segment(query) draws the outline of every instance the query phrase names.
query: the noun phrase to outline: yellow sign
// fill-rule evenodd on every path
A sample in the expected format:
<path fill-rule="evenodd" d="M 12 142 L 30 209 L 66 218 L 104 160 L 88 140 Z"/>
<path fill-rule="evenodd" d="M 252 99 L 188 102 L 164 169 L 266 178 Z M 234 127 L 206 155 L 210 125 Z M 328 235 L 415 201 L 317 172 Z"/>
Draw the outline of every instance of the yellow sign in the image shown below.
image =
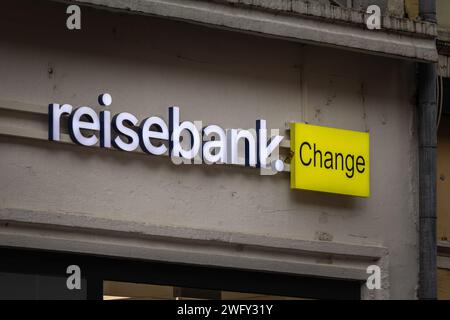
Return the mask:
<path fill-rule="evenodd" d="M 300 123 L 291 123 L 291 149 L 293 156 L 291 163 L 291 189 L 302 189 L 350 195 L 365 197 L 370 197 L 370 184 L 369 133 L 346 130 L 317 126 Z"/>

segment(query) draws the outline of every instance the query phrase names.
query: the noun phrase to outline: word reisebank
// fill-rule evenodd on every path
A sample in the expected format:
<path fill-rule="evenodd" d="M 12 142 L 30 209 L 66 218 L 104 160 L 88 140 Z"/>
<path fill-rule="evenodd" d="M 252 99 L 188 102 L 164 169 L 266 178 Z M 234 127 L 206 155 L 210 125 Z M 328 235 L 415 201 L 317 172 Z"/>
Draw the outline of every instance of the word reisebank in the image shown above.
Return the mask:
<path fill-rule="evenodd" d="M 134 151 L 139 147 L 146 153 L 154 155 L 168 154 L 174 163 L 236 164 L 267 169 L 273 174 L 284 170 L 284 162 L 271 154 L 278 155 L 278 147 L 284 137 L 276 134 L 268 136 L 265 120 L 261 119 L 256 120 L 256 129 L 224 129 L 217 125 L 201 126 L 201 121 L 184 121 L 180 123 L 180 112 L 179 107 L 173 106 L 168 108 L 168 123 L 158 116 L 152 116 L 144 119 L 140 122 L 132 113 L 122 112 L 112 116 L 110 110 L 103 110 L 98 113 L 92 108 L 85 105 L 74 109 L 70 104 L 62 104 L 51 103 L 48 110 L 49 122 L 49 141 L 60 141 L 61 119 L 68 117 L 68 131 L 73 142 L 85 146 L 93 146 L 99 144 L 103 148 L 109 148 L 113 147 L 128 152 Z M 99 96 L 99 103 L 103 106 L 109 106 L 112 102 L 112 96 L 106 93 Z M 239 142 L 244 143 L 245 154 L 243 158 L 238 157 Z M 183 136 L 186 132 L 190 136 L 189 143 L 183 143 Z M 180 161 L 180 159 L 188 160 L 188 162 Z M 268 174 L 261 169 L 261 173 Z"/>

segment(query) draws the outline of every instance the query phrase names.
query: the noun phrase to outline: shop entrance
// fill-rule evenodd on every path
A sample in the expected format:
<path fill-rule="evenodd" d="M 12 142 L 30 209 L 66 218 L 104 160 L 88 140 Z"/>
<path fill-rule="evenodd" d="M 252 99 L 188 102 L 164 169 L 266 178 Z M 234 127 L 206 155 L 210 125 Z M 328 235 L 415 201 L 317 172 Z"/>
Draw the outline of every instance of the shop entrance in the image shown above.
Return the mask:
<path fill-rule="evenodd" d="M 144 299 L 233 299 L 237 300 L 278 299 L 360 299 L 361 283 L 356 281 L 330 279 L 224 268 L 215 268 L 191 265 L 125 259 L 36 250 L 26 250 L 2 248 L 0 252 L 0 299 L 87 299 L 91 300 Z M 67 282 L 72 273 L 67 273 L 68 267 L 76 265 L 80 271 L 80 289 L 68 289 Z"/>

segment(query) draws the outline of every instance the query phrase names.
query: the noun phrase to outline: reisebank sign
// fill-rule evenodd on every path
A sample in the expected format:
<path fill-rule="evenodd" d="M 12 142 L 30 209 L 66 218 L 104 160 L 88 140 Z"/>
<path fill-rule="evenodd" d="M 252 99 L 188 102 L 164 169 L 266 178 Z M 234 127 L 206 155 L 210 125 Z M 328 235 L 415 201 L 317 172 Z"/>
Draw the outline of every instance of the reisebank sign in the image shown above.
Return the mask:
<path fill-rule="evenodd" d="M 154 155 L 169 155 L 174 163 L 243 165 L 262 169 L 260 174 L 275 174 L 284 170 L 284 163 L 278 156 L 279 146 L 284 137 L 279 135 L 277 130 L 268 131 L 265 119 L 256 119 L 255 129 L 224 129 L 216 124 L 203 127 L 201 121 L 180 121 L 180 108 L 175 106 L 168 107 L 168 122 L 157 116 L 151 116 L 139 121 L 132 113 L 122 112 L 114 115 L 108 110 L 103 110 L 98 113 L 91 107 L 85 106 L 75 108 L 68 104 L 51 103 L 48 108 L 49 140 L 60 141 L 61 121 L 66 119 L 70 137 L 74 143 L 85 146 L 98 145 L 103 148 L 113 148 L 130 152 L 140 148 L 143 152 Z M 369 133 L 313 126 L 295 122 L 291 127 L 291 188 L 369 197 Z M 112 96 L 106 93 L 99 96 L 100 106 L 111 106 Z M 243 155 L 239 155 L 239 143 L 244 145 Z M 187 132 L 189 141 L 182 143 Z"/>

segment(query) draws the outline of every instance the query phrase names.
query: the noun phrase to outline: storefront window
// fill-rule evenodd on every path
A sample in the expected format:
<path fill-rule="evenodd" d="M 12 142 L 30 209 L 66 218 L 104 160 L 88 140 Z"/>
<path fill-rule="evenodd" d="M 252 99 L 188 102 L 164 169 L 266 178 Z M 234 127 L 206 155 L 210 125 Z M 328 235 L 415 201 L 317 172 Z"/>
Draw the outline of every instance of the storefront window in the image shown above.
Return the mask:
<path fill-rule="evenodd" d="M 269 295 L 254 293 L 247 293 L 226 291 L 189 288 L 159 285 L 145 284 L 125 282 L 107 281 L 103 281 L 103 299 L 106 300 L 187 300 L 207 299 L 222 300 L 295 300 L 302 298 L 294 297 L 289 297 L 273 295 Z"/>

